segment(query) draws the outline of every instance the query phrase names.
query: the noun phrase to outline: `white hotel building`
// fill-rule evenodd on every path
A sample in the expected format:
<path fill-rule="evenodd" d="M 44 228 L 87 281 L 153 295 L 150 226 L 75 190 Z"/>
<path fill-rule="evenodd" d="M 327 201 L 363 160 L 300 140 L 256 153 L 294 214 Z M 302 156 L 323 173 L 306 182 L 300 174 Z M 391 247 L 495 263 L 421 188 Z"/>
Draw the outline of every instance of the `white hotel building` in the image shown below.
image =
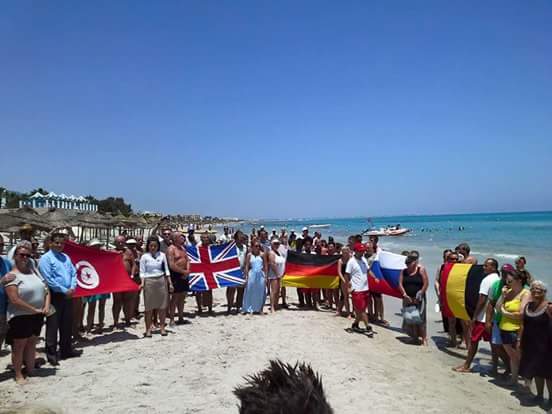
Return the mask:
<path fill-rule="evenodd" d="M 25 200 L 19 201 L 20 207 L 27 206 L 34 208 L 51 208 L 70 209 L 84 211 L 96 212 L 98 208 L 97 204 L 92 203 L 82 196 L 76 197 L 72 195 L 70 197 L 63 194 L 58 195 L 52 192 L 46 195 L 41 194 L 40 192 L 37 192 Z"/>

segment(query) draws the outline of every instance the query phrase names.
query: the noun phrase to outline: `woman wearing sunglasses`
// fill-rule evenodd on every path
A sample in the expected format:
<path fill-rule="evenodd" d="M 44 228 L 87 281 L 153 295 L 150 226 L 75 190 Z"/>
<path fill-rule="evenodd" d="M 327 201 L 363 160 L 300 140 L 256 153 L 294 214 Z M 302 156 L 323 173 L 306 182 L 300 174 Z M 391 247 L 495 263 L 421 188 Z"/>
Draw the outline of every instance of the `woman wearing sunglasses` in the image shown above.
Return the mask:
<path fill-rule="evenodd" d="M 525 307 L 530 298 L 529 291 L 523 287 L 523 276 L 518 272 L 514 272 L 507 275 L 502 295 L 496 305 L 496 310 L 501 313 L 501 318 L 499 324 L 500 334 L 503 346 L 510 360 L 511 370 L 511 376 L 510 385 L 516 386 L 518 382 L 518 374 L 521 355 L 519 344 L 521 338 L 519 334 L 521 327 L 523 315 L 522 311 Z"/>
<path fill-rule="evenodd" d="M 525 378 L 530 379 L 535 379 L 537 394 L 533 400 L 534 405 L 538 405 L 543 403 L 544 383 L 546 382 L 548 391 L 549 403 L 552 403 L 552 317 L 548 314 L 547 310 L 549 303 L 546 297 L 547 287 L 542 281 L 533 281 L 530 287 L 531 301 L 526 305 L 520 331 L 521 347 L 520 375 Z"/>
<path fill-rule="evenodd" d="M 50 306 L 50 296 L 48 286 L 31 264 L 32 252 L 27 246 L 19 244 L 16 248 L 14 254 L 14 267 L 10 273 L 14 276 L 13 280 L 6 284 L 6 291 L 9 301 L 7 313 L 8 325 L 8 340 L 12 346 L 12 361 L 15 373 L 16 382 L 23 385 L 26 381 L 21 369 L 24 362 L 27 375 L 31 375 L 35 364 L 36 342 L 41 330 L 45 317 L 48 313 Z"/>

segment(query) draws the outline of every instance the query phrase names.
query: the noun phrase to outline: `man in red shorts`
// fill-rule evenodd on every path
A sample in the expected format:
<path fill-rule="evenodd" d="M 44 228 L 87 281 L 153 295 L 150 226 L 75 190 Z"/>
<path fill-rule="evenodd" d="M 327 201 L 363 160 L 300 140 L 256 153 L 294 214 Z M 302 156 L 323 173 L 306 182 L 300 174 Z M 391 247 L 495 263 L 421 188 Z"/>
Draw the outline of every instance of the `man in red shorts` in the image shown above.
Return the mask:
<path fill-rule="evenodd" d="M 356 242 L 353 246 L 354 256 L 349 259 L 346 266 L 345 272 L 349 282 L 349 289 L 352 293 L 352 302 L 355 315 L 355 320 L 352 325 L 352 330 L 356 332 L 368 333 L 371 337 L 372 333 L 372 329 L 369 324 L 368 317 L 366 312 L 369 299 L 368 276 L 369 266 L 364 254 L 366 250 L 366 246 L 360 242 Z M 365 330 L 360 328 L 359 323 L 362 319 L 365 325 Z"/>
<path fill-rule="evenodd" d="M 498 272 L 498 262 L 492 258 L 487 258 L 483 265 L 483 269 L 486 276 L 480 284 L 478 301 L 471 322 L 471 340 L 468 349 L 468 354 L 465 363 L 453 369 L 454 371 L 464 373 L 471 372 L 471 364 L 477 352 L 479 341 L 482 339 L 489 342 L 491 338 L 491 332 L 487 330 L 485 325 L 486 319 L 486 311 L 489 301 L 489 294 L 494 283 L 500 279 Z"/>

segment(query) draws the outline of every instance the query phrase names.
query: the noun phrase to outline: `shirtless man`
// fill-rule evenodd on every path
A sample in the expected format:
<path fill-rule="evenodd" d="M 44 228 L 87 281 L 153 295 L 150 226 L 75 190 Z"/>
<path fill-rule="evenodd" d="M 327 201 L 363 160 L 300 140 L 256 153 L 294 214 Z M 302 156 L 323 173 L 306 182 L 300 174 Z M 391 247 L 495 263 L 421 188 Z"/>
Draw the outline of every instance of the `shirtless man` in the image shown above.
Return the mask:
<path fill-rule="evenodd" d="M 208 306 L 208 313 L 212 315 L 213 298 L 211 289 L 203 292 L 195 292 L 196 297 L 196 301 L 198 309 L 198 314 L 203 314 L 202 306 Z M 209 233 L 205 232 L 200 235 L 200 246 L 197 247 L 210 246 L 211 242 L 209 235 Z"/>
<path fill-rule="evenodd" d="M 121 309 L 123 310 L 126 326 L 130 326 L 131 319 L 133 315 L 135 302 L 135 296 L 134 292 L 118 292 L 113 294 L 113 305 L 112 310 L 114 327 L 117 328 Z M 120 235 L 115 238 L 115 243 L 116 251 L 120 253 L 122 257 L 124 266 L 131 280 L 137 272 L 135 258 L 131 250 L 126 245 L 126 237 Z"/>
<path fill-rule="evenodd" d="M 469 264 L 477 265 L 478 261 L 477 260 L 474 256 L 470 255 L 470 246 L 466 243 L 460 243 L 455 249 L 455 251 L 463 256 L 463 260 L 462 263 Z"/>
<path fill-rule="evenodd" d="M 167 251 L 167 259 L 171 275 L 171 278 L 174 289 L 171 297 L 169 310 L 170 326 L 175 326 L 174 316 L 176 308 L 178 308 L 178 321 L 175 323 L 179 325 L 186 323 L 183 316 L 186 293 L 189 289 L 188 281 L 188 277 L 190 270 L 190 265 L 187 253 L 184 246 L 185 240 L 184 235 L 178 231 L 172 233 L 171 238 L 172 242 Z"/>

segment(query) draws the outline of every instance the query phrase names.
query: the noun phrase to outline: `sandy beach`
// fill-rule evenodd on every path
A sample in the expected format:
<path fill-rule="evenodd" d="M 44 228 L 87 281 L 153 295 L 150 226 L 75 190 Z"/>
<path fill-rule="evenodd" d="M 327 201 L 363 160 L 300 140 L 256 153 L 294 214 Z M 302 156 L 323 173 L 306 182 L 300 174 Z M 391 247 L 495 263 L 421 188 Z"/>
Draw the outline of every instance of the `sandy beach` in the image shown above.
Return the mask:
<path fill-rule="evenodd" d="M 433 339 L 428 349 L 403 343 L 405 336 L 398 330 L 399 320 L 396 313 L 398 302 L 390 299 L 386 302 L 392 325 L 390 329 L 375 327 L 376 335 L 372 338 L 348 332 L 349 322 L 326 311 L 302 311 L 295 308 L 272 315 L 248 316 L 224 316 L 224 291 L 215 291 L 215 317 L 195 317 L 191 324 L 174 327 L 168 337 L 154 335 L 152 339 L 142 339 L 143 322 L 125 331 L 113 331 L 93 336 L 81 344 L 85 354 L 80 358 L 62 361 L 58 370 L 45 365 L 26 386 L 17 386 L 8 370 L 0 374 L 1 414 L 20 406 L 47 407 L 61 413 L 228 413 L 237 412 L 237 399 L 231 394 L 234 387 L 243 383 L 243 377 L 265 367 L 269 359 L 279 358 L 287 362 L 307 361 L 321 374 L 328 399 L 336 413 L 381 412 L 405 413 L 420 412 L 482 413 L 517 412 L 520 408 L 519 401 L 510 390 L 494 385 L 491 378 L 479 373 L 462 375 L 451 372 L 451 366 L 458 364 L 465 351 L 439 351 Z M 489 353 L 479 353 L 477 362 L 487 368 Z M 11 359 L 5 351 L 0 359 L 0 367 L 5 368 Z M 192 297 L 187 302 L 188 312 L 196 308 Z M 294 289 L 290 289 L 291 302 L 295 299 Z M 543 412 L 534 408 L 524 410 L 528 412 Z"/>

